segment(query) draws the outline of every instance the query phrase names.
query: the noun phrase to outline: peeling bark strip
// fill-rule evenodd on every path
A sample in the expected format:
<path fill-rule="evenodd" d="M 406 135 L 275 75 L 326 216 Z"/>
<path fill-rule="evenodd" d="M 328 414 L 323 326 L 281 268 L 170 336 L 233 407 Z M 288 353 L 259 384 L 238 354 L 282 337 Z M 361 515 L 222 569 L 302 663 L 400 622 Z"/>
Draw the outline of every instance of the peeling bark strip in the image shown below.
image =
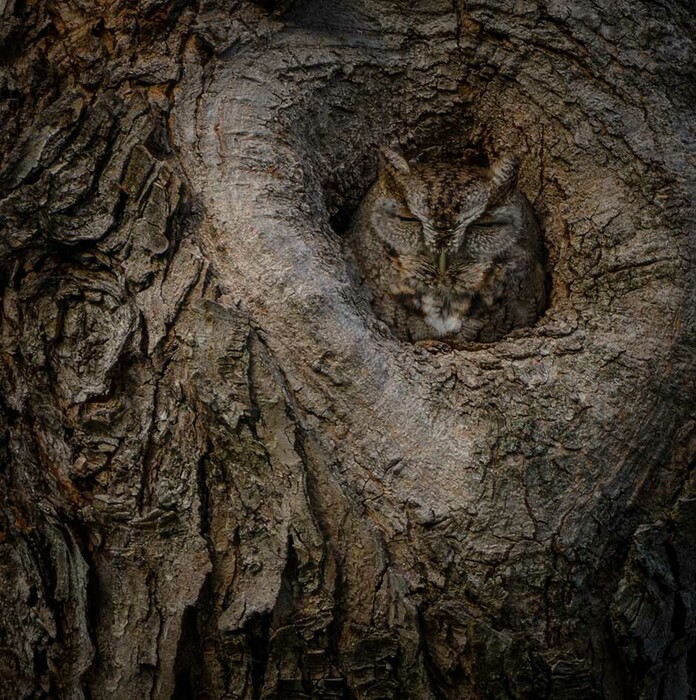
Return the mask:
<path fill-rule="evenodd" d="M 0 696 L 8 698 L 472 698 L 689 698 L 696 692 L 696 564 L 694 326 L 694 17 L 685 2 L 543 2 L 269 1 L 9 2 L 0 5 L 0 286 L 0 492 Z M 549 308 L 538 324 L 495 343 L 437 354 L 397 340 L 378 320 L 348 270 L 340 232 L 375 175 L 378 145 L 399 145 L 407 156 L 516 152 L 522 156 L 520 188 L 534 204 L 545 231 L 553 282 Z"/>

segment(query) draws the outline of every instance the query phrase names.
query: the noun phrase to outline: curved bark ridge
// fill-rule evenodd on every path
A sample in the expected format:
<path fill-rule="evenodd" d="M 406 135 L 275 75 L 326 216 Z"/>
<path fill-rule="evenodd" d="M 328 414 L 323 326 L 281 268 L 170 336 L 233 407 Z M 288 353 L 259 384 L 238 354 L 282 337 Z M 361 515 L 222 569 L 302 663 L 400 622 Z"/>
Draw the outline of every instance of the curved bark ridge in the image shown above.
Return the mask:
<path fill-rule="evenodd" d="M 0 475 L 0 599 L 2 694 L 61 697 L 414 697 L 676 697 L 692 680 L 694 496 L 687 466 L 693 462 L 693 284 L 687 227 L 694 170 L 686 161 L 688 91 L 686 9 L 620 3 L 534 8 L 512 3 L 294 2 L 168 4 L 155 1 L 101 11 L 67 2 L 49 11 L 43 4 L 7 4 L 2 43 L 27 46 L 3 65 L 4 122 L 0 200 L 2 281 L 0 426 L 5 436 Z M 399 141 L 408 152 L 441 155 L 477 144 L 491 154 L 521 153 L 520 189 L 533 202 L 545 232 L 554 287 L 543 319 L 495 343 L 434 354 L 389 335 L 351 274 L 332 221 L 356 207 L 376 173 L 376 146 Z"/>

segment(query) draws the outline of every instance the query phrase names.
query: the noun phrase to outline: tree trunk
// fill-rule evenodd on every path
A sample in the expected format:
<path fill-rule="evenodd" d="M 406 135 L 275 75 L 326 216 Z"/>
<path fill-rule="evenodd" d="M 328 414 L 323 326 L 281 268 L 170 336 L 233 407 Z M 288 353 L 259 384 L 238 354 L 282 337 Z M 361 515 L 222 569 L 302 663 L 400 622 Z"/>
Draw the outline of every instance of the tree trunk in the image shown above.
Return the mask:
<path fill-rule="evenodd" d="M 609 698 L 693 698 L 696 686 L 696 525 L 694 389 L 694 15 L 686 1 L 300 0 L 296 2 L 9 0 L 1 4 L 0 192 L 1 349 L 0 696 L 10 698 Z M 398 339 L 377 318 L 349 270 L 342 237 L 348 218 L 375 177 L 378 146 L 399 145 L 407 155 L 517 152 L 522 157 L 521 185 L 543 226 L 551 273 L 550 307 L 534 328 L 516 331 L 499 342 L 436 353 Z"/>

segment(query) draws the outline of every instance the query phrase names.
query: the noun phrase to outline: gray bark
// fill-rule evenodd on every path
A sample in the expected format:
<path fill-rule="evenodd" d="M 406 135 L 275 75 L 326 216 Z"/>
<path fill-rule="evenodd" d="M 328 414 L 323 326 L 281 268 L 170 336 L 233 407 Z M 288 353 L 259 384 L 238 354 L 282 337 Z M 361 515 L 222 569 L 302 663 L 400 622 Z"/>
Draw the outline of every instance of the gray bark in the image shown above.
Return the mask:
<path fill-rule="evenodd" d="M 577 2 L 302 0 L 294 3 L 150 0 L 99 5 L 91 0 L 0 3 L 0 220 L 1 224 L 0 409 L 0 696 L 11 698 L 694 698 L 696 612 L 694 423 L 694 15 L 684 1 L 581 0 Z M 543 224 L 553 280 L 549 308 L 538 324 L 494 343 L 435 353 L 399 340 L 377 319 L 348 271 L 340 233 L 375 174 L 376 147 L 397 143 L 406 154 L 515 151 L 523 157 L 520 184 Z"/>

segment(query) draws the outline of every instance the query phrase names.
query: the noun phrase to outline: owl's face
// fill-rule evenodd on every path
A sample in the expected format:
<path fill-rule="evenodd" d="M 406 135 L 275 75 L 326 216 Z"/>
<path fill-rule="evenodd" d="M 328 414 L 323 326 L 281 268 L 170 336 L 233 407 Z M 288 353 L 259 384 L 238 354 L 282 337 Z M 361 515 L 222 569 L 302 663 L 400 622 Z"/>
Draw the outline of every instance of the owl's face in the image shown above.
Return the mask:
<path fill-rule="evenodd" d="M 457 248 L 468 225 L 484 213 L 490 196 L 489 179 L 482 172 L 472 169 L 462 171 L 450 166 L 443 166 L 437 169 L 423 166 L 400 178 L 396 192 L 397 210 L 401 208 L 400 214 L 411 213 L 406 218 L 416 220 L 411 222 L 422 227 L 424 246 L 434 251 L 444 249 L 451 251 Z"/>
<path fill-rule="evenodd" d="M 464 167 L 456 164 L 410 165 L 394 151 L 384 150 L 380 181 L 385 194 L 373 214 L 372 223 L 378 235 L 401 256 L 421 256 L 425 274 L 427 266 L 432 266 L 432 282 L 447 286 L 452 266 L 461 266 L 462 261 L 468 258 L 479 260 L 486 257 L 486 249 L 493 258 L 498 248 L 504 248 L 511 229 L 517 224 L 515 208 L 507 205 L 508 196 L 515 187 L 517 168 L 517 158 L 504 158 L 489 169 L 474 167 Z"/>

